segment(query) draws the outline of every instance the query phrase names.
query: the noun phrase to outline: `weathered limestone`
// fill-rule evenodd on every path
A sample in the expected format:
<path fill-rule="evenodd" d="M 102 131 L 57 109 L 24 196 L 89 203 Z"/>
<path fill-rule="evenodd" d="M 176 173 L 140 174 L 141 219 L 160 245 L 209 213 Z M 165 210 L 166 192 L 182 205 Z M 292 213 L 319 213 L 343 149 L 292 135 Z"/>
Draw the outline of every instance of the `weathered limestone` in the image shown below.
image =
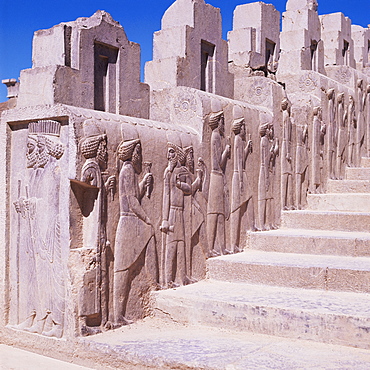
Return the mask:
<path fill-rule="evenodd" d="M 284 71 L 295 72 L 303 70 L 312 70 L 320 73 L 324 73 L 324 55 L 323 44 L 321 36 L 321 26 L 319 17 L 317 13 L 317 4 L 316 0 L 287 0 L 286 12 L 283 15 L 282 31 L 280 36 L 281 48 L 281 52 L 279 60 L 279 69 Z"/>
<path fill-rule="evenodd" d="M 355 68 L 354 51 L 354 44 L 351 35 L 351 20 L 343 15 L 342 13 L 334 13 L 320 16 L 321 26 L 321 36 L 325 46 L 324 65 L 343 65 Z"/>
<path fill-rule="evenodd" d="M 364 328 L 368 326 L 368 271 L 370 234 L 367 227 L 368 208 L 364 199 L 368 194 L 322 194 L 309 196 L 309 211 L 283 212 L 283 227 L 279 230 L 250 234 L 248 242 L 249 249 L 238 255 L 218 257 L 207 262 L 209 280 L 180 290 L 156 293 L 155 314 L 162 318 L 164 312 L 175 321 L 195 325 L 201 323 L 216 327 L 284 336 L 368 348 L 368 333 Z M 211 304 L 213 308 L 212 315 L 204 315 L 206 307 Z M 315 214 L 316 222 L 314 226 L 310 224 L 309 215 Z M 320 330 L 324 327 L 330 326 L 330 330 Z M 300 214 L 306 217 L 300 222 Z M 352 180 L 360 183 L 365 180 Z M 199 295 L 205 298 L 199 301 Z M 343 224 L 340 217 L 344 217 Z"/>
<path fill-rule="evenodd" d="M 222 39 L 220 10 L 200 0 L 176 0 L 162 17 L 162 29 L 155 33 L 153 61 L 146 63 L 145 85 L 140 82 L 140 47 L 128 40 L 122 27 L 103 11 L 35 33 L 33 48 L 33 68 L 21 72 L 20 81 L 7 79 L 9 101 L 0 105 L 0 165 L 0 335 L 3 341 L 30 344 L 38 333 L 40 349 L 58 345 L 62 354 L 79 349 L 107 348 L 107 354 L 116 351 L 117 333 L 128 332 L 120 328 L 153 314 L 180 322 L 319 341 L 369 349 L 368 280 L 369 276 L 370 80 L 368 73 L 368 29 L 351 25 L 351 21 L 340 13 L 319 16 L 316 0 L 288 0 L 283 18 L 283 31 L 279 29 L 280 16 L 272 4 L 256 3 L 240 5 L 235 9 L 233 30 L 228 33 L 228 43 Z M 107 346 L 85 336 L 114 339 Z"/>
<path fill-rule="evenodd" d="M 232 76 L 228 71 L 228 62 L 227 57 L 228 51 L 227 42 L 222 39 L 221 14 L 219 9 L 207 4 L 202 0 L 176 0 L 162 17 L 162 30 L 154 33 L 154 40 L 153 61 L 147 63 L 145 69 L 145 81 L 155 90 L 179 86 L 186 86 L 223 96 L 231 98 L 233 94 L 233 81 Z"/>
<path fill-rule="evenodd" d="M 364 28 L 360 26 L 356 25 L 351 25 L 351 33 L 354 45 L 354 56 L 356 63 L 356 68 L 360 70 L 369 66 L 369 50 L 370 32 L 370 28 Z"/>
<path fill-rule="evenodd" d="M 273 5 L 258 2 L 256 3 L 246 4 L 237 6 L 234 12 L 233 26 L 233 30 L 228 33 L 229 49 L 229 60 L 238 66 L 249 67 L 253 70 L 262 70 L 266 73 L 272 73 L 276 72 L 280 47 L 280 15 Z"/>
<path fill-rule="evenodd" d="M 149 118 L 149 86 L 140 83 L 140 46 L 129 41 L 122 27 L 105 12 L 99 11 L 89 18 L 80 18 L 73 22 L 63 23 L 48 30 L 40 30 L 35 33 L 33 43 L 33 65 L 32 69 L 22 71 L 20 78 L 21 82 L 18 103 L 18 107 L 23 107 L 41 104 L 54 104 L 61 103 L 80 107 L 145 118 Z"/>

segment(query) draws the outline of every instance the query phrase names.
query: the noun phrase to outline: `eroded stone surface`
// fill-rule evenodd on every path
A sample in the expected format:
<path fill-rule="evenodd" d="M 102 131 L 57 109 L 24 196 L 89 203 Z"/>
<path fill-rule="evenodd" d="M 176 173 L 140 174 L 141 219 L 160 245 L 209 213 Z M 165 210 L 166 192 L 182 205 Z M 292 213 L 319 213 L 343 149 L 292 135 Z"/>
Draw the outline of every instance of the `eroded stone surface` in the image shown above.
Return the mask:
<path fill-rule="evenodd" d="M 89 18 L 82 18 L 34 33 L 32 68 L 21 72 L 20 82 L 10 79 L 2 81 L 9 87 L 9 101 L 1 107 L 0 233 L 1 326 L 13 338 L 39 338 L 41 347 L 51 342 L 96 334 L 108 339 L 108 331 L 148 316 L 160 301 L 172 295 L 175 314 L 192 316 L 201 307 L 200 322 L 222 327 L 224 316 L 246 330 L 300 338 L 308 324 L 308 339 L 329 342 L 336 341 L 329 329 L 340 334 L 337 343 L 367 348 L 368 312 L 359 313 L 346 306 L 344 315 L 338 311 L 333 319 L 326 310 L 317 312 L 324 291 L 332 298 L 327 307 L 352 299 L 362 307 L 368 288 L 369 209 L 366 205 L 369 190 L 370 116 L 370 85 L 368 59 L 369 31 L 354 25 L 340 13 L 319 16 L 316 0 L 288 0 L 280 33 L 280 16 L 272 4 L 256 3 L 237 6 L 234 15 L 234 25 L 227 42 L 222 39 L 221 12 L 203 0 L 176 0 L 163 16 L 161 30 L 155 33 L 153 60 L 146 65 L 145 85 L 140 82 L 139 46 L 129 41 L 122 27 L 107 12 L 99 11 Z M 271 298 L 274 286 L 299 289 L 277 309 L 272 299 L 268 303 L 246 282 L 270 285 Z M 245 303 L 247 311 L 241 322 L 232 297 L 221 291 L 226 288 L 255 291 L 255 300 Z M 192 284 L 208 276 L 220 279 L 190 298 L 167 289 Z M 224 295 L 222 302 L 210 299 L 211 293 Z M 358 292 L 347 296 L 329 295 L 342 291 Z M 262 315 L 266 303 L 272 316 L 267 319 Z M 267 361 L 278 361 L 275 351 Z M 232 280 L 237 285 L 228 285 L 221 280 Z M 195 289 L 183 286 L 179 292 Z M 159 349 L 148 343 L 151 352 Z M 176 341 L 182 347 L 185 339 Z"/>

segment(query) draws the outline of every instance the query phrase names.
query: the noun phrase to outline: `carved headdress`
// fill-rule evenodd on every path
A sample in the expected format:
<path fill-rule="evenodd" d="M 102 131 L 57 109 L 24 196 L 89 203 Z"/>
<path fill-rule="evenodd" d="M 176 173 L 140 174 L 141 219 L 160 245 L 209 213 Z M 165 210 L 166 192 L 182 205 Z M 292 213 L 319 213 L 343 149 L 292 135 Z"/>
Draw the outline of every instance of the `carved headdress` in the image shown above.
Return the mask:
<path fill-rule="evenodd" d="M 236 135 L 241 132 L 241 128 L 245 121 L 243 116 L 242 118 L 236 119 L 233 121 L 231 129 L 234 133 Z"/>
<path fill-rule="evenodd" d="M 213 130 L 218 127 L 220 118 L 223 116 L 223 112 L 221 109 L 221 111 L 214 113 L 211 114 L 209 119 L 208 124 L 212 130 Z"/>
<path fill-rule="evenodd" d="M 117 149 L 119 159 L 123 160 L 121 161 L 126 161 L 131 159 L 133 154 L 134 148 L 135 150 L 136 145 L 141 143 L 140 139 L 133 139 L 135 140 L 122 141 L 119 145 Z"/>
<path fill-rule="evenodd" d="M 60 135 L 60 130 L 61 126 L 60 122 L 52 120 L 40 120 L 36 122 L 31 122 L 29 125 L 29 134 L 32 135 L 50 135 L 59 137 Z"/>
<path fill-rule="evenodd" d="M 179 146 L 173 143 L 169 142 L 168 142 L 167 146 L 169 147 L 167 148 L 173 148 L 177 155 L 177 158 L 179 162 L 182 166 L 185 165 L 186 161 L 186 154 L 184 150 Z"/>

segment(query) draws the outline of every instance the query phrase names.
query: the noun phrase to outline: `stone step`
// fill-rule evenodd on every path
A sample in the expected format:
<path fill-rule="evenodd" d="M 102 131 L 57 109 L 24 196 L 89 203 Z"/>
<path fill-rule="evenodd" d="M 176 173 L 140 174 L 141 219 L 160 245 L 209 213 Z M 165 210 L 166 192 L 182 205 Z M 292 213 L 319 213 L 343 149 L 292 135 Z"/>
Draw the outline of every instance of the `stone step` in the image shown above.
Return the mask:
<path fill-rule="evenodd" d="M 370 157 L 362 157 L 361 160 L 361 167 L 368 168 L 370 168 Z"/>
<path fill-rule="evenodd" d="M 336 291 L 363 292 L 370 293 L 370 257 L 353 257 L 322 255 L 270 252 L 255 250 L 247 250 L 241 253 L 209 259 L 207 263 L 208 277 L 215 280 L 256 284 L 264 284 L 277 286 L 310 289 L 319 289 Z"/>
<path fill-rule="evenodd" d="M 358 212 L 320 211 L 301 210 L 299 211 L 282 211 L 281 227 L 285 228 L 319 230 L 329 230 L 361 232 L 368 232 L 370 229 L 370 213 L 362 212 Z"/>
<path fill-rule="evenodd" d="M 365 349 L 278 337 L 248 332 L 215 328 L 199 325 L 183 325 L 167 319 L 162 320 L 155 317 L 94 336 L 85 338 L 85 342 L 96 355 L 107 359 L 108 366 L 100 368 L 108 369 L 115 368 L 119 369 L 156 370 L 178 369 L 195 370 L 245 370 L 268 369 L 282 370 L 291 369 L 357 369 L 367 369 L 370 362 L 370 351 Z"/>
<path fill-rule="evenodd" d="M 370 193 L 330 193 L 326 194 L 308 194 L 307 199 L 307 209 L 311 210 L 326 211 L 337 211 L 360 212 L 370 212 Z"/>
<path fill-rule="evenodd" d="M 279 229 L 268 231 L 250 233 L 248 237 L 248 247 L 255 249 L 273 252 L 292 253 L 307 254 L 351 256 L 355 257 L 359 256 L 370 257 L 370 233 L 330 231 L 299 229 Z"/>
<path fill-rule="evenodd" d="M 356 167 L 347 167 L 345 171 L 345 178 L 348 180 L 370 180 L 370 168 Z"/>
<path fill-rule="evenodd" d="M 327 189 L 328 193 L 370 193 L 370 181 L 366 180 L 328 180 L 328 184 Z"/>
<path fill-rule="evenodd" d="M 165 317 L 179 323 L 195 325 L 206 325 L 229 330 L 235 330 L 329 343 L 352 346 L 370 349 L 370 315 L 369 294 L 297 289 L 207 280 L 195 284 L 171 290 L 159 291 L 154 294 L 155 299 L 154 314 L 160 317 Z"/>

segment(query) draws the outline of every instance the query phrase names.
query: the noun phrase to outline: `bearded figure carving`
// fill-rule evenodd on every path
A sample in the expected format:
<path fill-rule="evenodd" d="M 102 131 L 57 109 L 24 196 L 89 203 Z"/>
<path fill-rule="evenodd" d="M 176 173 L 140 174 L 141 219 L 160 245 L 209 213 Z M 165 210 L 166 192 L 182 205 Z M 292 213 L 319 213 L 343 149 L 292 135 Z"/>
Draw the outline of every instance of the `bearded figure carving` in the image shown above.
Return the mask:
<path fill-rule="evenodd" d="M 17 253 L 19 261 L 18 272 L 18 312 L 19 324 L 15 328 L 48 336 L 59 337 L 63 335 L 65 300 L 61 239 L 60 234 L 59 195 L 61 179 L 59 161 L 64 152 L 64 146 L 59 140 L 61 125 L 59 121 L 45 120 L 29 123 L 29 129 L 27 141 L 26 164 L 27 169 L 26 184 L 23 188 L 19 179 L 18 198 L 14 203 L 15 209 L 19 215 L 18 228 L 18 240 Z"/>

